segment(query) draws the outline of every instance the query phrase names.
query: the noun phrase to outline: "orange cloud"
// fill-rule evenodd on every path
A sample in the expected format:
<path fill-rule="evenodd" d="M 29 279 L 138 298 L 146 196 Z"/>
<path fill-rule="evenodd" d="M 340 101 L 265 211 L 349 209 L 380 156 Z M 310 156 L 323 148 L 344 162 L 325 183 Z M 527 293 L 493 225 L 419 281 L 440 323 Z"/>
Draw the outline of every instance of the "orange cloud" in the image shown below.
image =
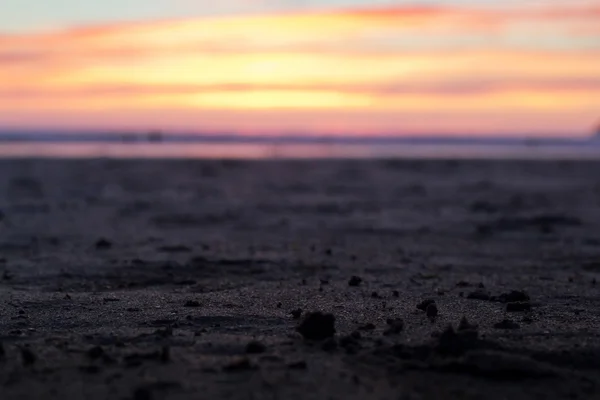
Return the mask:
<path fill-rule="evenodd" d="M 600 7 L 547 8 L 510 10 L 397 7 L 272 15 L 145 22 L 70 29 L 59 32 L 0 36 L 0 123 L 15 123 L 16 115 L 62 116 L 59 120 L 87 119 L 91 125 L 111 120 L 124 109 L 131 111 L 129 124 L 146 124 L 147 116 L 163 109 L 166 115 L 185 114 L 185 126 L 194 126 L 222 112 L 238 115 L 271 112 L 270 122 L 283 131 L 291 127 L 291 121 L 308 117 L 300 126 L 320 131 L 364 125 L 368 122 L 347 125 L 340 118 L 346 109 L 370 122 L 370 130 L 391 129 L 391 121 L 409 126 L 410 115 L 423 117 L 422 128 L 439 129 L 440 120 L 460 129 L 487 129 L 485 121 L 496 124 L 495 113 L 503 113 L 502 125 L 510 125 L 514 131 L 526 128 L 543 113 L 564 115 L 562 124 L 549 125 L 553 130 L 584 129 L 596 115 L 600 97 L 600 33 L 590 28 L 600 13 Z M 227 118 L 230 130 L 248 131 L 265 125 L 250 117 L 251 123 L 242 124 L 238 118 Z M 161 120 L 165 128 L 182 122 Z M 539 121 L 539 131 L 547 129 L 545 122 Z M 402 121 L 393 119 L 393 115 L 404 115 Z"/>

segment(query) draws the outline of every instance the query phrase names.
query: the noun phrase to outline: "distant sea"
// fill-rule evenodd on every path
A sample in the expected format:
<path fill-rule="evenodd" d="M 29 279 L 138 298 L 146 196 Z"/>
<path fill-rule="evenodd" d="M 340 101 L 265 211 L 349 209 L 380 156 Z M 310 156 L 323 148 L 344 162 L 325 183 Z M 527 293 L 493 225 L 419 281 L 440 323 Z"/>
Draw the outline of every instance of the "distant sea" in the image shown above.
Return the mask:
<path fill-rule="evenodd" d="M 360 137 L 321 137 L 296 135 L 278 136 L 244 136 L 221 134 L 164 134 L 157 132 L 141 134 L 126 134 L 87 132 L 83 133 L 63 132 L 28 132 L 0 131 L 0 157 L 5 158 L 39 157 L 44 158 L 232 158 L 240 159 L 317 158 L 407 158 L 440 159 L 600 159 L 600 138 L 568 138 L 534 139 L 501 137 L 445 137 L 441 136 L 417 137 L 364 136 Z"/>

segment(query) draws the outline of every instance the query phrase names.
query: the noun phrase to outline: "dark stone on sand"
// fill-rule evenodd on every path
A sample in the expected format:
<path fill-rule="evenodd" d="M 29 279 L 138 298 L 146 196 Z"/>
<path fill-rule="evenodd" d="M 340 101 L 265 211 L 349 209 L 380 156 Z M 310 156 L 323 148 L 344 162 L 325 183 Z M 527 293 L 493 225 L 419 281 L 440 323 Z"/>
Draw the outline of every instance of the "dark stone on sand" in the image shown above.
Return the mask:
<path fill-rule="evenodd" d="M 297 331 L 307 340 L 324 340 L 331 337 L 335 334 L 335 317 L 331 314 L 326 314 L 319 312 L 307 313 L 301 324 L 297 327 Z"/>
<path fill-rule="evenodd" d="M 86 354 L 87 354 L 88 357 L 94 360 L 99 358 L 103 356 L 104 355 L 104 351 L 102 347 L 98 346 L 95 346 L 88 350 Z"/>
<path fill-rule="evenodd" d="M 276 305 L 277 308 L 280 308 L 284 305 L 280 302 L 278 302 Z"/>
<path fill-rule="evenodd" d="M 256 368 L 252 364 L 249 359 L 244 357 L 244 358 L 239 359 L 235 360 L 228 364 L 223 367 L 223 371 L 228 372 L 238 372 L 252 370 Z"/>
<path fill-rule="evenodd" d="M 171 360 L 170 351 L 170 347 L 168 346 L 164 346 L 161 350 L 159 357 L 159 360 L 163 363 L 167 363 Z"/>
<path fill-rule="evenodd" d="M 475 330 L 465 330 L 456 332 L 450 325 L 439 336 L 437 344 L 434 349 L 439 355 L 456 357 L 461 356 L 468 351 L 479 347 L 481 344 L 478 338 L 478 332 Z"/>
<path fill-rule="evenodd" d="M 134 389 L 133 398 L 135 400 L 151 400 L 152 398 L 151 392 L 146 388 L 142 387 L 141 387 Z"/>
<path fill-rule="evenodd" d="M 379 292 L 373 291 L 371 295 L 372 298 L 380 298 L 380 297 L 378 293 Z"/>
<path fill-rule="evenodd" d="M 109 241 L 103 238 L 100 239 L 95 242 L 95 248 L 98 250 L 106 250 L 111 248 L 113 244 Z"/>
<path fill-rule="evenodd" d="M 472 292 L 467 295 L 467 299 L 470 299 L 487 301 L 491 300 L 491 296 L 489 292 L 482 290 L 477 290 L 473 292 Z"/>
<path fill-rule="evenodd" d="M 162 246 L 157 249 L 158 251 L 168 253 L 177 253 L 190 252 L 193 250 L 192 249 L 186 246 L 182 245 L 170 245 L 172 246 L 166 245 L 168 246 Z"/>
<path fill-rule="evenodd" d="M 349 281 L 348 284 L 350 286 L 354 287 L 359 286 L 362 282 L 362 278 L 361 278 L 357 276 L 352 276 Z"/>
<path fill-rule="evenodd" d="M 530 300 L 530 299 L 529 295 L 525 292 L 523 291 L 519 291 L 513 290 L 510 292 L 501 294 L 498 298 L 501 302 L 505 303 L 518 302 L 526 302 Z"/>
<path fill-rule="evenodd" d="M 67 293 L 64 297 L 64 300 L 70 300 L 73 298 L 68 294 Z"/>
<path fill-rule="evenodd" d="M 506 304 L 506 311 L 509 312 L 515 312 L 530 311 L 531 309 L 531 304 L 528 302 L 511 302 Z"/>
<path fill-rule="evenodd" d="M 252 341 L 247 344 L 245 349 L 246 353 L 251 354 L 258 354 L 263 353 L 266 351 L 266 347 L 263 343 L 256 341 Z"/>
<path fill-rule="evenodd" d="M 200 307 L 200 303 L 198 301 L 194 300 L 188 300 L 184 305 L 184 307 L 188 307 L 195 308 Z"/>
<path fill-rule="evenodd" d="M 13 278 L 13 274 L 5 270 L 2 275 L 2 280 L 9 281 Z"/>
<path fill-rule="evenodd" d="M 494 328 L 499 329 L 511 330 L 518 329 L 520 328 L 519 324 L 507 319 L 504 319 L 504 320 L 495 324 L 494 323 Z"/>
<path fill-rule="evenodd" d="M 426 299 L 422 301 L 416 306 L 418 310 L 426 311 L 429 305 L 434 304 L 435 304 L 435 300 L 431 299 Z"/>
<path fill-rule="evenodd" d="M 117 298 L 103 298 L 103 300 L 105 303 L 108 302 L 117 302 L 121 300 Z"/>
<path fill-rule="evenodd" d="M 294 319 L 299 319 L 301 317 L 303 310 L 301 309 L 294 309 L 296 310 L 292 310 L 290 313 Z"/>
<path fill-rule="evenodd" d="M 392 293 L 393 297 L 397 297 L 395 298 L 399 297 L 399 292 L 398 290 L 394 290 Z"/>
<path fill-rule="evenodd" d="M 292 362 L 288 364 L 287 363 L 287 367 L 290 369 L 297 370 L 306 370 L 307 368 L 307 363 L 304 361 L 298 361 L 296 362 Z"/>
<path fill-rule="evenodd" d="M 438 314 L 438 309 L 435 303 L 432 303 L 428 305 L 426 311 L 426 315 L 430 318 L 435 318 Z"/>
<path fill-rule="evenodd" d="M 29 366 L 34 364 L 37 360 L 36 356 L 30 349 L 26 348 L 21 348 L 20 350 L 22 361 L 25 366 Z"/>

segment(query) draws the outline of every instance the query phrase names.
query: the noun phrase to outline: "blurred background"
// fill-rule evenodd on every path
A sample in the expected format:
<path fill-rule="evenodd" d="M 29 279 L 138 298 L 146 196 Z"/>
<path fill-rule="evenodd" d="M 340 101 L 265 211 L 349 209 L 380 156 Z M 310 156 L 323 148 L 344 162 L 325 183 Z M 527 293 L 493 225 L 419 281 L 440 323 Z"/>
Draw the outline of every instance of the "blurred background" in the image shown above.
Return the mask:
<path fill-rule="evenodd" d="M 103 155 L 276 157 L 290 155 L 304 156 L 443 155 L 448 152 L 460 154 L 504 155 L 508 145 L 510 154 L 573 154 L 596 157 L 598 141 L 589 140 L 600 130 L 600 5 L 596 0 L 503 1 L 461 0 L 386 1 L 382 0 L 231 0 L 212 3 L 186 0 L 140 0 L 89 2 L 64 0 L 42 3 L 32 0 L 2 0 L 0 8 L 0 155 Z"/>

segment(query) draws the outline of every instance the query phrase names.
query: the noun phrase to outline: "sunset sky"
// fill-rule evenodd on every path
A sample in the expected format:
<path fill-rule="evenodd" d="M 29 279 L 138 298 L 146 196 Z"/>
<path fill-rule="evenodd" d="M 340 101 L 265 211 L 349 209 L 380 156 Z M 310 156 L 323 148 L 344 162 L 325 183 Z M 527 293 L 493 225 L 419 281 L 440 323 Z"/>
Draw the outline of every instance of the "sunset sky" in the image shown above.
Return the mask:
<path fill-rule="evenodd" d="M 600 0 L 483 1 L 467 0 L 392 1 L 362 0 L 226 0 L 213 2 L 196 0 L 105 0 L 96 2 L 75 0 L 0 0 L 0 128 L 153 129 L 231 133 L 382 134 L 490 134 L 564 136 L 588 135 L 600 121 Z"/>

